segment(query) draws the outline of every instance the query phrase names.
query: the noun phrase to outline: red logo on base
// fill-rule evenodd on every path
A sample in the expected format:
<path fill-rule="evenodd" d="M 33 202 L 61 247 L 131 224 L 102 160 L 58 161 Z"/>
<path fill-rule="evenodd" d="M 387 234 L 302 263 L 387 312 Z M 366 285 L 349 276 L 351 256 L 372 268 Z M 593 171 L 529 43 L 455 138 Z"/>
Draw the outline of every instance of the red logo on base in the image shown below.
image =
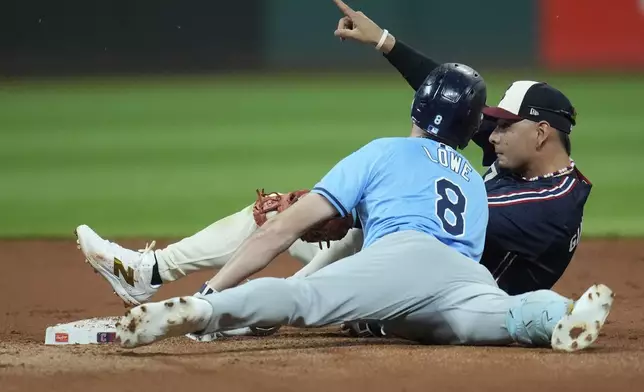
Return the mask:
<path fill-rule="evenodd" d="M 56 333 L 55 336 L 55 342 L 62 343 L 67 343 L 69 340 L 69 335 L 66 333 Z"/>

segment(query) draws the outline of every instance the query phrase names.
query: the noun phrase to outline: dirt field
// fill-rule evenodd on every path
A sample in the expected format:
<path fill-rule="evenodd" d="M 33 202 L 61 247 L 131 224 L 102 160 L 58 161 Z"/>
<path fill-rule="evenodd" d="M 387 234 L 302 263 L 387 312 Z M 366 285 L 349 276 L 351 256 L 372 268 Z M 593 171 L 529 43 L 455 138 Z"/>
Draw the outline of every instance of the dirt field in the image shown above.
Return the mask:
<path fill-rule="evenodd" d="M 238 391 L 327 391 L 338 390 L 401 391 L 422 390 L 531 391 L 557 387 L 561 390 L 597 390 L 642 391 L 644 383 L 644 243 L 635 241 L 583 241 L 571 266 L 556 288 L 563 294 L 577 296 L 593 282 L 606 283 L 617 293 L 614 310 L 601 337 L 591 350 L 575 354 L 559 354 L 544 349 L 437 347 L 416 345 L 397 340 L 351 339 L 340 335 L 335 328 L 320 330 L 287 329 L 272 337 L 227 339 L 209 343 L 196 343 L 182 338 L 134 350 L 122 350 L 114 345 L 44 347 L 44 332 L 48 325 L 92 317 L 121 315 L 125 310 L 119 299 L 111 293 L 108 285 L 85 264 L 73 240 L 65 241 L 0 241 L 0 257 L 2 261 L 0 309 L 0 390 L 5 392 L 31 389 L 35 391 L 181 391 L 185 390 Z M 192 276 L 164 287 L 157 298 L 194 292 L 211 273 Z M 292 260 L 282 258 L 265 273 L 284 277 L 297 267 Z M 141 249 L 144 242 L 124 240 L 124 244 Z"/>

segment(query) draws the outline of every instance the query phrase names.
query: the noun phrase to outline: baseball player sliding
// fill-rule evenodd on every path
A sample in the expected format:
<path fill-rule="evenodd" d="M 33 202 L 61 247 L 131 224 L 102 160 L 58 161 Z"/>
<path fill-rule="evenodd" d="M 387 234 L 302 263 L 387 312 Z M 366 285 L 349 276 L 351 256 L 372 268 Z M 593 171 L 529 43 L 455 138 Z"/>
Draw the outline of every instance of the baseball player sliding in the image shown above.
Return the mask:
<path fill-rule="evenodd" d="M 462 64 L 445 64 L 434 69 L 417 91 L 412 107 L 412 129 L 410 137 L 391 137 L 372 141 L 340 162 L 307 194 L 266 222 L 243 242 L 217 275 L 195 295 L 140 305 L 128 311 L 116 328 L 123 347 L 137 347 L 170 337 L 191 333 L 200 335 L 254 326 L 289 325 L 299 327 L 315 327 L 357 320 L 380 320 L 393 335 L 424 343 L 441 344 L 483 344 L 504 345 L 514 343 L 573 351 L 587 347 L 595 341 L 612 305 L 613 294 L 605 285 L 593 285 L 576 303 L 550 290 L 543 290 L 512 296 L 499 289 L 488 269 L 478 263 L 483 251 L 488 212 L 486 191 L 482 178 L 456 149 L 465 147 L 479 126 L 486 97 L 485 83 L 476 71 Z M 361 251 L 309 275 L 291 279 L 263 278 L 240 284 L 267 265 L 280 253 L 291 248 L 296 241 L 324 225 L 347 221 L 352 212 L 361 224 L 364 239 Z M 78 228 L 79 243 L 92 266 L 110 281 L 115 289 L 122 288 L 121 275 L 132 281 L 152 282 L 156 263 L 150 246 L 139 254 L 102 239 L 84 225 Z M 142 290 L 122 290 L 122 296 L 136 301 L 150 297 L 144 286 Z M 169 263 L 164 272 L 188 273 L 182 265 Z M 124 266 L 123 258 L 138 259 L 136 269 Z"/>

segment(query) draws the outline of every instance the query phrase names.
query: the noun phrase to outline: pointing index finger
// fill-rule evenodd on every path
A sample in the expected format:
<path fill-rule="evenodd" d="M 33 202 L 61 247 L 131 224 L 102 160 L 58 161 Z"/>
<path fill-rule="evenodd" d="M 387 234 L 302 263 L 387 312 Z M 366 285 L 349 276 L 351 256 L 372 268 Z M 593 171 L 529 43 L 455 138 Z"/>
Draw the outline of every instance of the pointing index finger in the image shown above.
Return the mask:
<path fill-rule="evenodd" d="M 343 13 L 347 16 L 351 17 L 351 16 L 355 15 L 356 12 L 350 7 L 341 0 L 333 0 L 336 5 L 341 11 Z"/>

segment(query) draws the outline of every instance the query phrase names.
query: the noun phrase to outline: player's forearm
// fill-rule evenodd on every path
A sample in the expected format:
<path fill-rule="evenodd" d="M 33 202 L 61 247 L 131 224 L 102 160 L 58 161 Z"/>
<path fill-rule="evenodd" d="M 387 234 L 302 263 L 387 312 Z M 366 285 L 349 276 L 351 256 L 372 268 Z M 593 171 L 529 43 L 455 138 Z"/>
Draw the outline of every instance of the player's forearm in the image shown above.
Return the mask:
<path fill-rule="evenodd" d="M 381 50 L 384 56 L 399 72 L 413 89 L 417 90 L 432 70 L 436 68 L 439 64 L 434 61 L 403 42 L 398 40 L 391 36 L 391 40 L 388 39 Z"/>
<path fill-rule="evenodd" d="M 208 286 L 217 291 L 221 291 L 235 286 L 247 279 L 252 275 L 262 270 L 278 255 L 284 251 L 294 242 L 297 237 L 289 234 L 280 232 L 279 228 L 269 222 L 258 230 L 243 243 L 231 260 L 220 270 L 218 274 L 209 281 Z"/>

